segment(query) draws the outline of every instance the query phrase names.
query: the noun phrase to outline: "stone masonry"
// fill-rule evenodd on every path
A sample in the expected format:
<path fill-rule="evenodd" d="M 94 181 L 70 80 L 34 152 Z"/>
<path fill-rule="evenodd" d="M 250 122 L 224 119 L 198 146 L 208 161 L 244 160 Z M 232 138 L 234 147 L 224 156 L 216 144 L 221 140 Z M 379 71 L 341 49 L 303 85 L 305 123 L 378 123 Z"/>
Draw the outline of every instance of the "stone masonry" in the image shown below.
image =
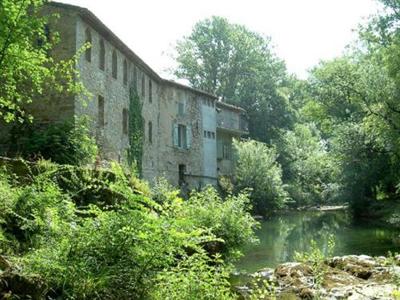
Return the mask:
<path fill-rule="evenodd" d="M 144 119 L 144 139 L 142 165 L 143 177 L 151 182 L 162 176 L 175 186 L 184 185 L 190 188 L 199 188 L 208 184 L 216 185 L 218 176 L 222 175 L 233 176 L 232 138 L 238 138 L 248 130 L 241 125 L 245 113 L 242 109 L 220 102 L 214 95 L 171 81 L 163 79 L 132 51 L 93 14 L 85 8 L 50 1 L 45 7 L 43 13 L 57 13 L 60 17 L 54 24 L 50 24 L 50 30 L 60 33 L 61 42 L 51 53 L 57 59 L 71 57 L 87 42 L 92 46 L 80 58 L 76 66 L 80 74 L 80 79 L 91 94 L 89 101 L 83 101 L 79 97 L 58 99 L 50 106 L 52 110 L 47 110 L 48 105 L 38 103 L 35 111 L 39 118 L 55 122 L 58 118 L 67 119 L 76 116 L 88 116 L 91 121 L 91 132 L 95 135 L 100 147 L 102 159 L 126 162 L 129 145 L 127 127 L 130 94 L 130 87 L 135 87 L 142 103 L 142 115 Z"/>

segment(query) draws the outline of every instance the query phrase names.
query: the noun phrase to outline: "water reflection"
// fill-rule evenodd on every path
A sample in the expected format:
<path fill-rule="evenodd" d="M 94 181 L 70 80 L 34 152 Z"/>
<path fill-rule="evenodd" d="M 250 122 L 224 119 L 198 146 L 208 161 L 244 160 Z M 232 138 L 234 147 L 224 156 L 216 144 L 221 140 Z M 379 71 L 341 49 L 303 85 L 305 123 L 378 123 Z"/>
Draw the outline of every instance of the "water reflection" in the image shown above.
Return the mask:
<path fill-rule="evenodd" d="M 260 228 L 257 233 L 260 240 L 260 244 L 245 251 L 246 255 L 242 259 L 237 265 L 237 269 L 245 271 L 252 272 L 264 267 L 273 267 L 279 263 L 293 260 L 294 253 L 309 250 L 311 240 L 315 240 L 320 248 L 326 253 L 328 248 L 328 240 L 330 235 L 334 235 L 336 247 L 334 251 L 334 255 L 360 254 L 377 255 L 383 255 L 389 251 L 400 251 L 399 244 L 395 243 L 398 233 L 394 230 L 375 225 L 363 223 L 354 223 L 349 213 L 342 211 L 335 211 L 333 212 L 293 212 L 283 215 L 274 217 L 262 223 Z"/>

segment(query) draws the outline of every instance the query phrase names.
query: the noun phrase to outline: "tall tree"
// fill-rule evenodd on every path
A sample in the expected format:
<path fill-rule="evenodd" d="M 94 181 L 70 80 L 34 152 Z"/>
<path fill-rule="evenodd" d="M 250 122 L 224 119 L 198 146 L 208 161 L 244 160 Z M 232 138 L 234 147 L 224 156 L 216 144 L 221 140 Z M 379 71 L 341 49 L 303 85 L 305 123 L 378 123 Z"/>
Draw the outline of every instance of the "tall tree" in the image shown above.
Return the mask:
<path fill-rule="evenodd" d="M 241 25 L 229 23 L 227 19 L 220 17 L 213 17 L 199 22 L 195 25 L 191 34 L 178 42 L 176 47 L 178 67 L 175 71 L 176 77 L 187 79 L 191 85 L 217 95 L 225 101 L 242 106 L 247 110 L 249 117 L 250 136 L 261 141 L 269 142 L 279 136 L 281 128 L 290 128 L 292 113 L 284 88 L 287 84 L 287 77 L 284 63 L 273 54 L 270 43 L 270 39 L 252 31 Z"/>
<path fill-rule="evenodd" d="M 55 90 L 59 93 L 64 92 L 83 92 L 83 87 L 74 80 L 75 75 L 74 60 L 56 62 L 48 53 L 57 41 L 57 33 L 50 34 L 48 25 L 49 19 L 56 16 L 40 16 L 40 10 L 45 2 L 44 0 L 1 0 L 0 6 L 0 119 L 7 122 L 20 121 L 30 117 L 26 112 L 25 107 L 35 99 L 43 95 L 44 91 Z"/>

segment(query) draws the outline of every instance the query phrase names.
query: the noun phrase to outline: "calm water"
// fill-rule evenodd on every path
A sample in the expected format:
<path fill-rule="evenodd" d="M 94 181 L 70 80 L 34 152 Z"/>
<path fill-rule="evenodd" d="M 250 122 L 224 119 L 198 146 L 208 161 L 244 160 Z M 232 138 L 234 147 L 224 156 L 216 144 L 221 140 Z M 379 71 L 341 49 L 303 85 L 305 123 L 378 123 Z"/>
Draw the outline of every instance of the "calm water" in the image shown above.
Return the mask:
<path fill-rule="evenodd" d="M 293 260 L 294 251 L 308 251 L 311 240 L 315 240 L 321 249 L 327 251 L 328 238 L 331 233 L 335 238 L 335 244 L 334 255 L 362 254 L 373 255 L 385 255 L 389 251 L 396 252 L 400 252 L 400 239 L 399 237 L 400 231 L 366 223 L 357 223 L 353 222 L 350 214 L 344 211 L 333 211 L 329 212 L 291 212 L 281 216 L 276 216 L 262 223 L 260 228 L 257 233 L 260 240 L 260 244 L 250 248 L 245 251 L 245 255 L 236 266 L 238 271 L 254 272 L 265 267 L 273 267 L 282 262 Z"/>

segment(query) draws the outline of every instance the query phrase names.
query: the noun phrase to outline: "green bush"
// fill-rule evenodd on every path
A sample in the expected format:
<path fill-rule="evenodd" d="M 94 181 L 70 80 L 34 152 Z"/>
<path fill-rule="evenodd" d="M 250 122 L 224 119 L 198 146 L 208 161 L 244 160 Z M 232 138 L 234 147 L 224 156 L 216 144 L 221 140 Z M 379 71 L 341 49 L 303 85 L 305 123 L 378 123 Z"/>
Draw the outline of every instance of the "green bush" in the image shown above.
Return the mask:
<path fill-rule="evenodd" d="M 229 275 L 221 260 L 209 258 L 205 253 L 198 253 L 194 255 L 186 256 L 182 259 L 173 267 L 163 270 L 157 275 L 155 288 L 150 294 L 150 299 L 155 300 L 190 300 L 194 299 L 201 300 L 223 300 L 236 299 L 230 289 L 229 280 Z"/>
<path fill-rule="evenodd" d="M 10 140 L 7 144 L 11 145 L 10 151 L 27 159 L 34 160 L 41 158 L 52 161 L 56 163 L 63 164 L 81 165 L 82 164 L 93 163 L 97 155 L 98 151 L 94 138 L 90 137 L 88 126 L 88 120 L 85 118 L 77 118 L 75 120 L 45 125 L 25 122 L 21 124 L 15 124 L 12 130 Z"/>
<path fill-rule="evenodd" d="M 230 195 L 223 200 L 214 188 L 208 186 L 204 191 L 192 193 L 189 199 L 184 205 L 181 213 L 184 218 L 191 220 L 194 227 L 207 229 L 220 240 L 210 242 L 205 244 L 205 248 L 212 254 L 221 253 L 225 259 L 237 259 L 241 254 L 240 250 L 247 245 L 256 243 L 257 241 L 254 230 L 258 224 L 248 212 L 251 207 L 249 203 L 248 193 L 240 193 L 236 196 Z"/>
<path fill-rule="evenodd" d="M 235 171 L 236 177 L 237 189 L 240 190 L 247 188 L 251 189 L 250 197 L 253 205 L 255 213 L 266 214 L 270 210 L 283 208 L 288 199 L 288 195 L 282 180 L 282 171 L 281 167 L 277 162 L 277 154 L 275 149 L 267 146 L 266 144 L 252 140 L 246 141 L 240 141 L 234 140 L 234 146 L 236 151 L 237 159 Z"/>
<path fill-rule="evenodd" d="M 227 278 L 232 259 L 237 258 L 241 248 L 256 239 L 253 230 L 255 222 L 247 211 L 248 199 L 246 194 L 221 199 L 213 188 L 192 195 L 188 201 L 179 198 L 176 191 L 170 189 L 165 185 L 150 193 L 146 184 L 136 178 L 126 174 L 120 166 L 115 165 L 100 177 L 104 179 L 99 188 L 89 186 L 100 185 L 97 172 L 69 166 L 60 166 L 46 162 L 41 162 L 32 169 L 31 179 L 22 182 L 16 177 L 0 171 L 0 254 L 9 254 L 8 259 L 15 265 L 18 275 L 24 278 L 38 278 L 44 288 L 43 297 L 67 299 L 139 299 L 148 298 L 159 299 L 170 289 L 172 299 L 190 299 L 199 292 L 205 297 L 201 299 L 231 299 Z M 85 188 L 87 200 L 92 196 L 95 200 L 106 189 L 119 200 L 106 207 L 103 202 L 92 201 L 81 207 L 74 197 L 80 188 Z M 0 280 L 6 282 L 9 278 L 0 273 Z M 32 291 L 22 296 L 35 295 L 40 291 Z M 76 182 L 83 177 L 84 181 L 81 186 Z"/>

